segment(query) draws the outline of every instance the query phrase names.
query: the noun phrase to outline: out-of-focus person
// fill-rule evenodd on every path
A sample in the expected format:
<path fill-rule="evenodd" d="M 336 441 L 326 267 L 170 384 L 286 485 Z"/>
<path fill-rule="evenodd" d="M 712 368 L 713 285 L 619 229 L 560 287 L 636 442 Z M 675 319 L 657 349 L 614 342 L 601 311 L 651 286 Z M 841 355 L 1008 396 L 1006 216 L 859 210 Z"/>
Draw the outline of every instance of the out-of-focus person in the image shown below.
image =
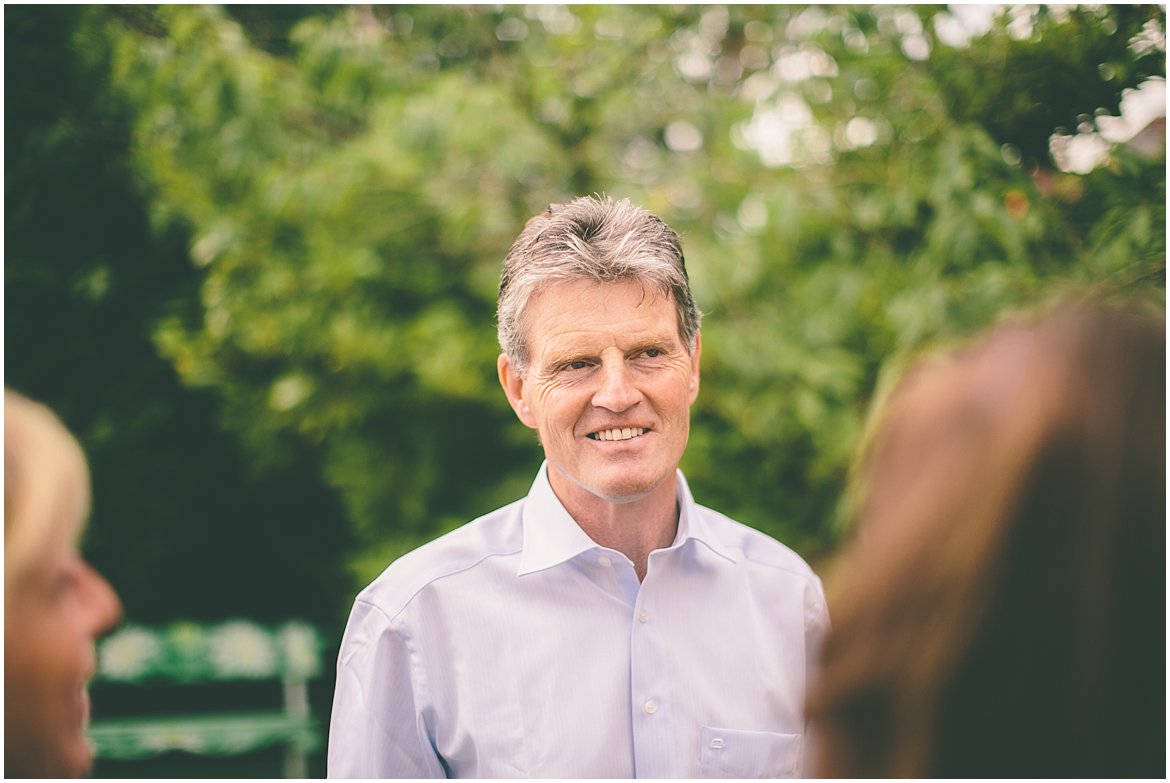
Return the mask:
<path fill-rule="evenodd" d="M 813 770 L 824 777 L 1165 777 L 1166 730 L 1165 565 L 1165 318 L 1138 315 L 1134 308 L 1083 303 L 998 327 L 964 348 L 917 364 L 885 401 L 859 463 L 854 537 L 828 583 L 833 622 L 808 708 L 816 743 Z"/>
<path fill-rule="evenodd" d="M 121 605 L 111 586 L 82 558 L 77 545 L 89 513 L 90 481 L 86 461 L 77 442 L 49 409 L 7 388 L 4 400 L 4 776 L 10 778 L 81 777 L 92 769 L 92 753 L 85 736 L 89 710 L 87 683 L 95 668 L 95 638 L 115 625 L 121 615 Z"/>

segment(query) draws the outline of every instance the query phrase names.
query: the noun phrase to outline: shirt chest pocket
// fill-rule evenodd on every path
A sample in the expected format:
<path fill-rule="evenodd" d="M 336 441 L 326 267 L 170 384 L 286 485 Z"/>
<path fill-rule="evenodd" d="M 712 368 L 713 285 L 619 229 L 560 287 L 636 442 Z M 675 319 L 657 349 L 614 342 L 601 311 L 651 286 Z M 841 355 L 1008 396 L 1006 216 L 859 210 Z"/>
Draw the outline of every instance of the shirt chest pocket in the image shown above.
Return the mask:
<path fill-rule="evenodd" d="M 702 726 L 700 735 L 699 774 L 701 778 L 765 778 L 800 777 L 801 771 L 802 735 L 738 730 Z"/>

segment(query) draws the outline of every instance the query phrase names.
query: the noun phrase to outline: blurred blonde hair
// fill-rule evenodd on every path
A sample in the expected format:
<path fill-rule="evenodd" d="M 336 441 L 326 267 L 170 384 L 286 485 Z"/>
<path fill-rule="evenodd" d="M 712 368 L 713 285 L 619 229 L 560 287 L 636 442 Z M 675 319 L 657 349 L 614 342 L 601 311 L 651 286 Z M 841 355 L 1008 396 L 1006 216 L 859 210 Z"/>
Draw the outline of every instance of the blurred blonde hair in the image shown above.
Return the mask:
<path fill-rule="evenodd" d="M 49 409 L 10 389 L 4 391 L 4 504 L 5 588 L 6 598 L 32 574 L 55 543 L 76 540 L 88 515 L 90 500 L 90 480 L 86 460 L 78 443 Z"/>

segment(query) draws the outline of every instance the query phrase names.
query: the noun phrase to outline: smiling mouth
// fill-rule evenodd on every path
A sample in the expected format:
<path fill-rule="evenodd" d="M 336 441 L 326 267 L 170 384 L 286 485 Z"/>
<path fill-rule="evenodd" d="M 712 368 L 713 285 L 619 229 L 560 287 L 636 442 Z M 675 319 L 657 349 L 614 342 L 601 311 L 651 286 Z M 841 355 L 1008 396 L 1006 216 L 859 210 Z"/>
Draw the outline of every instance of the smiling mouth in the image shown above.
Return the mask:
<path fill-rule="evenodd" d="M 634 428 L 618 428 L 603 430 L 594 433 L 590 433 L 587 437 L 594 440 L 601 441 L 618 441 L 629 440 L 640 436 L 649 430 L 644 428 L 636 427 Z"/>

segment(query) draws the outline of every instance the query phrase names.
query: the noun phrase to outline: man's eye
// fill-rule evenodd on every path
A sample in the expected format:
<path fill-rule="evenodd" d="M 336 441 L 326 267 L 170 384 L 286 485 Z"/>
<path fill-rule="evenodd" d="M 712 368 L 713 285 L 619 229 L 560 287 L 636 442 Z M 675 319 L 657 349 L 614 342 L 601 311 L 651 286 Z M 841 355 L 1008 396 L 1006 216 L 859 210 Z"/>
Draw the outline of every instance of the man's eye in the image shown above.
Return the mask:
<path fill-rule="evenodd" d="M 586 368 L 588 366 L 588 362 L 583 360 L 578 360 L 570 362 L 566 365 L 566 369 L 578 370 Z"/>
<path fill-rule="evenodd" d="M 655 358 L 659 357 L 662 353 L 661 349 L 651 348 L 644 351 L 644 355 L 649 358 Z"/>

